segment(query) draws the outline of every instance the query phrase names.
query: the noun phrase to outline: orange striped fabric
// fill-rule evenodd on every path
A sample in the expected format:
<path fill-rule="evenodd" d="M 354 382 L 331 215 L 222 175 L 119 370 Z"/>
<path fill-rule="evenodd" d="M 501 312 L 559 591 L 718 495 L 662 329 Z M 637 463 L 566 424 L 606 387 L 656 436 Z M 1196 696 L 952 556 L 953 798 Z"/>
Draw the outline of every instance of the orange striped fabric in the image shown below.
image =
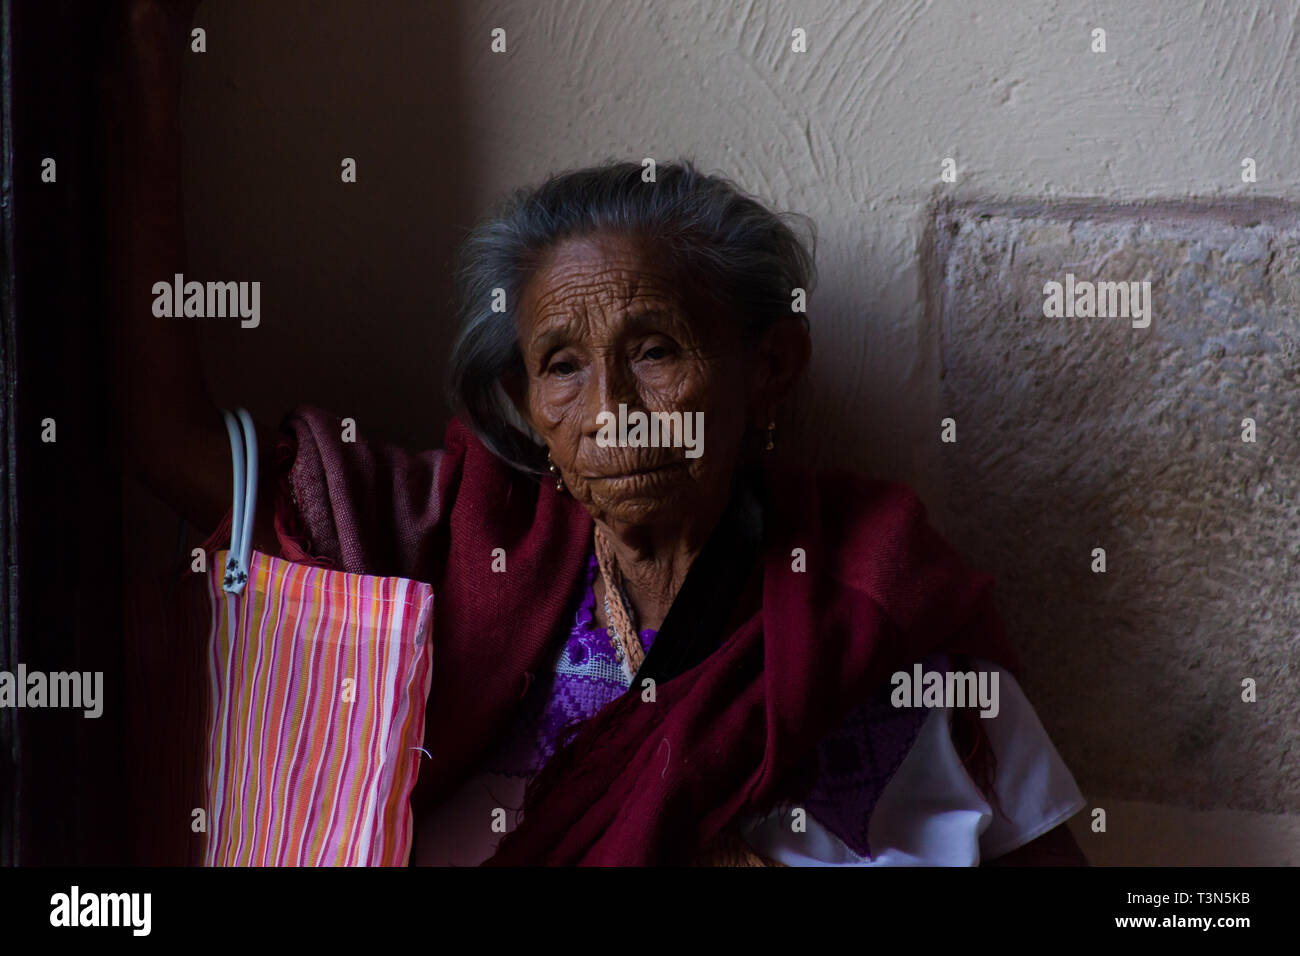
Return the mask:
<path fill-rule="evenodd" d="M 204 861 L 207 866 L 406 865 L 414 837 L 409 799 L 421 760 L 425 702 L 431 683 L 432 586 L 401 578 L 360 575 L 297 564 L 253 551 L 243 594 L 227 594 L 222 587 L 227 551 L 212 557 L 208 581 L 213 614 L 208 657 L 207 752 L 205 790 L 208 838 Z"/>

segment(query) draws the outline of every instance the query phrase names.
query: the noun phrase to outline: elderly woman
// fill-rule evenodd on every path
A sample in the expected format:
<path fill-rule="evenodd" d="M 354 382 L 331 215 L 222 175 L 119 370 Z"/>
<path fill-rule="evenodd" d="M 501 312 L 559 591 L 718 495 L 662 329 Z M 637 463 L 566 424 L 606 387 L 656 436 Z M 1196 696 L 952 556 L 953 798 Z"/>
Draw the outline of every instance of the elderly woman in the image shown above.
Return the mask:
<path fill-rule="evenodd" d="M 729 182 L 685 164 L 661 165 L 650 182 L 635 163 L 612 163 L 559 175 L 516 195 L 468 237 L 462 273 L 463 327 L 449 358 L 454 418 L 440 450 L 417 453 L 343 436 L 337 417 L 303 407 L 262 435 L 270 461 L 254 545 L 265 552 L 360 573 L 403 576 L 433 583 L 436 596 L 432 688 L 427 701 L 425 758 L 413 799 L 418 828 L 416 864 L 641 864 L 703 862 L 872 865 L 1082 861 L 1063 824 L 1084 802 L 1011 673 L 1018 667 L 1001 631 L 988 576 L 974 572 L 932 531 L 917 496 L 903 484 L 779 465 L 778 411 L 809 362 L 810 334 L 794 293 L 813 287 L 813 256 L 788 223 Z M 184 514 L 214 527 L 230 498 L 227 438 L 215 407 L 193 388 L 152 416 L 127 423 L 127 445 L 144 479 Z M 915 676 L 973 673 L 994 696 L 961 706 L 910 685 Z M 142 275 L 168 274 L 178 261 L 164 254 L 156 220 L 134 236 Z M 175 171 L 156 178 L 155 208 L 178 210 Z M 173 351 L 165 367 L 179 374 L 198 366 L 167 333 L 157 333 Z M 180 431 L 192 453 L 169 457 L 155 435 Z M 640 414 L 664 430 L 611 428 Z"/>

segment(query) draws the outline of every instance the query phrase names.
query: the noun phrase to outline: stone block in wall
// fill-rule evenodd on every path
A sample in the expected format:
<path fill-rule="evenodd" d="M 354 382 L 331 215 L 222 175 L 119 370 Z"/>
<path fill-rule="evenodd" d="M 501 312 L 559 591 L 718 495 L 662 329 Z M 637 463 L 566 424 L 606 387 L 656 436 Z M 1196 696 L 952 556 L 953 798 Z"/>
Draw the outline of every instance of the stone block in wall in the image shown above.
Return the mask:
<path fill-rule="evenodd" d="M 1281 203 L 1034 205 L 976 202 L 936 207 L 927 245 L 930 317 L 940 328 L 943 414 L 956 420 L 956 443 L 938 445 L 945 492 L 935 520 L 973 563 L 994 573 L 1005 620 L 1027 663 L 1023 685 L 1085 793 L 1197 807 L 1300 812 L 1300 212 Z M 1150 281 L 1152 310 L 1148 328 L 1124 318 L 1044 316 L 1045 284 L 1077 281 Z M 1257 682 L 1257 703 L 1241 700 L 1246 677 Z M 1093 549 L 1105 548 L 1106 572 L 1093 571 Z M 1254 420 L 1256 441 L 1243 441 L 1244 419 Z"/>

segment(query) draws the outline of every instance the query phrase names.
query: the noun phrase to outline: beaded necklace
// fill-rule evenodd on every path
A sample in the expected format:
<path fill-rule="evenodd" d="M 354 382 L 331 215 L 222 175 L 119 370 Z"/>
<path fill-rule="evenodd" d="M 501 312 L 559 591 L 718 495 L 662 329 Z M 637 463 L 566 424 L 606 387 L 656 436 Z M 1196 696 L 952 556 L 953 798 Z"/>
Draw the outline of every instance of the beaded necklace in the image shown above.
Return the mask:
<path fill-rule="evenodd" d="M 598 526 L 594 532 L 596 557 L 604 586 L 604 609 L 611 643 L 631 682 L 643 662 L 645 653 L 635 622 L 635 612 L 623 586 L 623 580 L 616 561 L 611 543 Z"/>

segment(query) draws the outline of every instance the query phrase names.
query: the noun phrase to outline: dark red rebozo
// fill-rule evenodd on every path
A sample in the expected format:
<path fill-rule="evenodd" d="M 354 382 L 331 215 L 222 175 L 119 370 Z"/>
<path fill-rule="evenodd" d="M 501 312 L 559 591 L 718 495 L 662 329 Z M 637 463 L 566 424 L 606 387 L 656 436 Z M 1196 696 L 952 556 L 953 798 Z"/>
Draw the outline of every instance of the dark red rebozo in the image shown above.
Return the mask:
<path fill-rule="evenodd" d="M 760 601 L 704 662 L 658 685 L 653 703 L 631 691 L 594 716 L 544 770 L 548 786 L 531 790 L 521 824 L 505 838 L 489 864 L 680 864 L 743 816 L 771 808 L 821 739 L 896 671 L 935 652 L 963 654 L 1020 670 L 994 605 L 992 576 L 971 570 L 929 525 L 920 499 L 906 485 L 841 474 L 767 468 Z M 504 466 L 459 420 L 449 425 L 443 450 L 414 453 L 376 443 L 341 442 L 339 419 L 313 408 L 300 408 L 286 419 L 278 454 L 276 525 L 283 556 L 357 573 L 401 576 L 431 582 L 435 589 L 432 686 L 427 706 L 424 760 L 413 800 L 417 816 L 459 788 L 506 730 L 530 681 L 544 671 L 567 629 L 592 539 L 592 521 L 583 507 L 551 486 Z M 505 549 L 506 573 L 492 571 L 497 548 Z M 802 549 L 807 569 L 796 570 L 795 549 Z"/>

